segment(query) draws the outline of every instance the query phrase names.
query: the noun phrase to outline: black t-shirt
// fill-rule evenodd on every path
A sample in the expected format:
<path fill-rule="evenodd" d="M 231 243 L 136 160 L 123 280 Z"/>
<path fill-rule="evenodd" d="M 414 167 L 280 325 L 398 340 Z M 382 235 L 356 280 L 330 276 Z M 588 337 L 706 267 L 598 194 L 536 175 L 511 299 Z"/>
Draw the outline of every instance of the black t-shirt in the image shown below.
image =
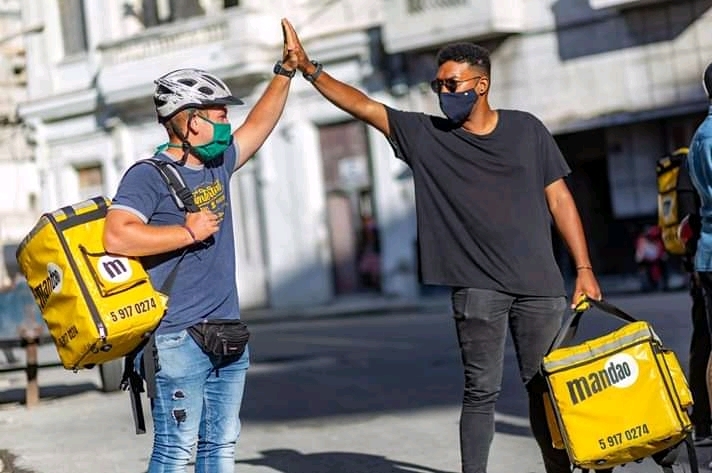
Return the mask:
<path fill-rule="evenodd" d="M 475 135 L 452 125 L 446 119 L 421 113 L 400 111 L 388 108 L 391 143 L 398 157 L 404 160 L 412 169 L 414 178 L 421 280 L 427 284 L 498 290 L 518 295 L 565 296 L 562 277 L 553 253 L 551 237 L 551 219 L 544 191 L 546 186 L 568 174 L 570 170 L 552 136 L 541 122 L 530 113 L 500 109 L 496 129 L 488 135 Z"/>

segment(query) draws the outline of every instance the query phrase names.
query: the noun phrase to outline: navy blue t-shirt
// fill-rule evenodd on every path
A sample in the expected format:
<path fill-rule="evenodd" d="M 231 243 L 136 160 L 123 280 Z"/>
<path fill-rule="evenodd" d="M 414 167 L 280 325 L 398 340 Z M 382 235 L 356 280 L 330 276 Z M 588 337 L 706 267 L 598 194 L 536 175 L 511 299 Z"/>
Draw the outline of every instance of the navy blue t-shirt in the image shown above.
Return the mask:
<path fill-rule="evenodd" d="M 217 214 L 220 219 L 220 229 L 204 243 L 190 247 L 178 267 L 177 275 L 169 294 L 168 310 L 158 329 L 158 333 L 176 332 L 188 327 L 205 318 L 239 318 L 238 297 L 236 283 L 235 249 L 229 185 L 230 178 L 236 166 L 238 152 L 234 143 L 222 157 L 205 165 L 195 166 L 188 165 L 176 166 L 192 193 L 196 204 Z M 185 223 L 185 212 L 178 207 L 167 186 L 155 168 L 148 164 L 138 164 L 129 169 L 123 177 L 110 207 L 131 212 L 150 225 L 176 225 Z M 142 262 L 147 269 L 155 288 L 160 288 L 182 254 L 181 249 L 168 253 L 143 257 Z M 171 156 L 160 152 L 155 158 L 171 162 Z"/>
<path fill-rule="evenodd" d="M 565 296 L 562 277 L 554 256 L 551 237 L 551 218 L 544 191 L 545 187 L 568 174 L 570 170 L 552 136 L 541 122 L 529 113 L 512 110 L 499 110 L 498 124 L 489 135 L 476 135 L 454 126 L 446 119 L 421 113 L 400 111 L 388 108 L 390 139 L 397 155 L 407 163 L 413 171 L 416 206 L 421 280 L 427 284 L 497 290 L 519 295 L 546 296 Z"/>

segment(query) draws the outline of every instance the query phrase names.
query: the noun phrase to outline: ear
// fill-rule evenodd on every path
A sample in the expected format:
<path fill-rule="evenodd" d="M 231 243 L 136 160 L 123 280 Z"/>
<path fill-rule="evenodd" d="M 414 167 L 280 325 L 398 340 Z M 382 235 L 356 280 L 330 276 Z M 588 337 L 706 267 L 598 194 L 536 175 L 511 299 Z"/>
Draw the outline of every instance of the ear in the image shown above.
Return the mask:
<path fill-rule="evenodd" d="M 476 86 L 476 92 L 481 96 L 485 95 L 488 91 L 490 86 L 490 81 L 488 76 L 487 75 L 483 75 L 483 77 L 479 80 L 477 85 Z"/>
<path fill-rule="evenodd" d="M 199 119 L 196 113 L 191 113 L 193 114 L 189 114 L 186 118 L 187 118 L 186 126 L 188 133 L 193 134 L 197 134 L 197 120 Z"/>

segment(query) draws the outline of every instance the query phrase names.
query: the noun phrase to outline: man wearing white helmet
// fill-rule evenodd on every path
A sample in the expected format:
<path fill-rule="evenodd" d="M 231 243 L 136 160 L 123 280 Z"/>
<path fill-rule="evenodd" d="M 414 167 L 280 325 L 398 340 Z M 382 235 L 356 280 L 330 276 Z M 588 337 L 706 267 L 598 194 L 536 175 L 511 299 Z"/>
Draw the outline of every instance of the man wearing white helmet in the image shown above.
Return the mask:
<path fill-rule="evenodd" d="M 707 314 L 708 324 L 712 323 L 712 62 L 706 68 L 703 74 L 703 87 L 709 102 L 708 115 L 695 132 L 689 147 L 687 162 L 691 180 L 700 198 L 700 215 L 701 223 L 700 234 L 695 255 L 694 265 L 704 294 Z M 708 363 L 708 374 L 707 378 L 708 392 L 712 392 L 712 382 L 710 370 L 712 364 Z"/>
<path fill-rule="evenodd" d="M 107 252 L 140 258 L 158 288 L 177 267 L 169 297 L 168 309 L 152 340 L 137 361 L 137 368 L 146 373 L 155 371 L 151 406 L 154 428 L 153 448 L 147 473 L 184 472 L 197 442 L 195 473 L 234 473 L 236 444 L 240 429 L 239 414 L 249 356 L 244 325 L 240 324 L 236 280 L 233 226 L 230 207 L 229 179 L 263 144 L 281 116 L 298 61 L 285 37 L 282 60 L 275 63 L 274 76 L 241 125 L 232 132 L 226 106 L 242 104 L 223 81 L 206 71 L 195 69 L 178 69 L 157 79 L 154 98 L 158 120 L 167 130 L 168 143 L 160 147 L 154 159 L 172 162 L 185 181 L 200 211 L 187 213 L 179 208 L 155 167 L 144 164 L 134 165 L 123 177 L 106 218 L 104 244 Z M 233 352 L 224 348 L 238 346 Z"/>

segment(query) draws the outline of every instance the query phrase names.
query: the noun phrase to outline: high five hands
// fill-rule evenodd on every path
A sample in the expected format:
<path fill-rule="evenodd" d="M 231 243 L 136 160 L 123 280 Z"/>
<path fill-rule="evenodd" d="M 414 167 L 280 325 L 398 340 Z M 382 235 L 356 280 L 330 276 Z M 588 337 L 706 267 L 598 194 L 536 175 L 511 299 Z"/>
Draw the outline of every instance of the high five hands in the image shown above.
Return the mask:
<path fill-rule="evenodd" d="M 305 72 L 310 73 L 314 67 L 311 63 L 300 41 L 294 28 L 286 18 L 282 18 L 281 22 L 284 40 L 283 54 L 284 56 L 283 62 L 285 67 L 296 68 L 301 72 Z"/>
<path fill-rule="evenodd" d="M 298 68 L 299 57 L 296 50 L 301 50 L 301 45 L 293 29 L 286 19 L 282 19 L 283 45 L 283 51 L 282 64 L 284 68 L 291 71 Z"/>

